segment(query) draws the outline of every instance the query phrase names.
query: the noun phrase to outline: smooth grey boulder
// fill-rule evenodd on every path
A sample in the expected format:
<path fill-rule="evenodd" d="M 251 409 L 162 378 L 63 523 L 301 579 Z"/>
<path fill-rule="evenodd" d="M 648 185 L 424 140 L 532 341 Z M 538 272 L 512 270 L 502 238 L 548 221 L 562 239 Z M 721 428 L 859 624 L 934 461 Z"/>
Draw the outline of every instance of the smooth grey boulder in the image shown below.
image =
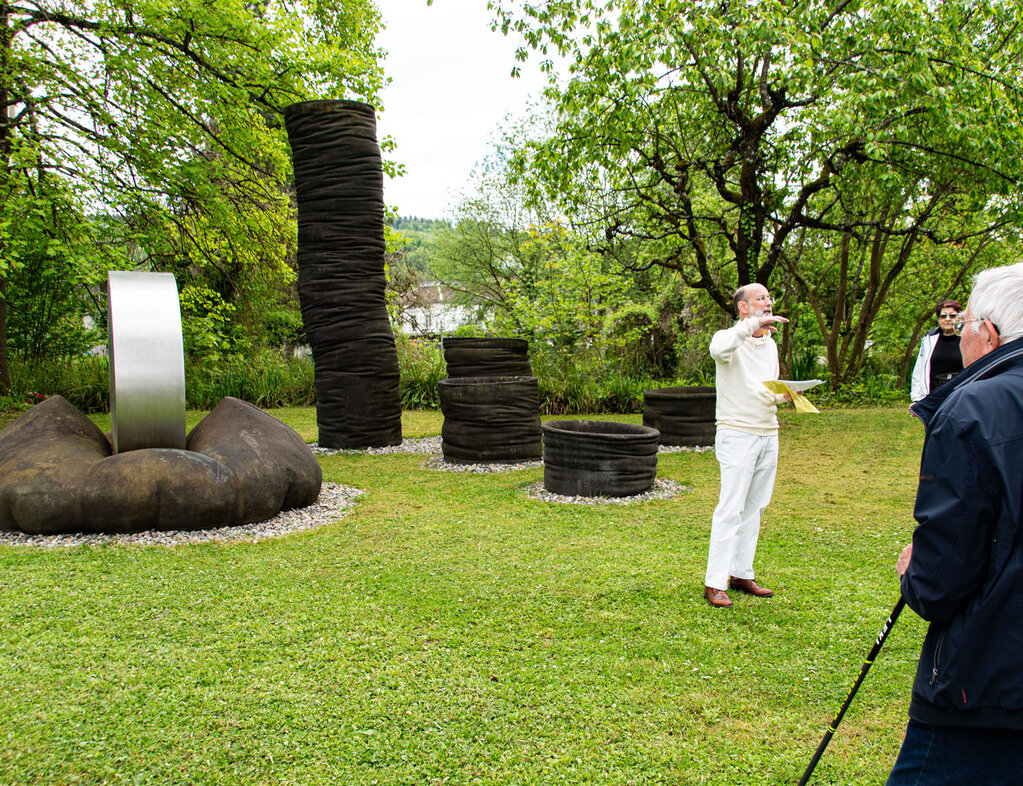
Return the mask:
<path fill-rule="evenodd" d="M 109 439 L 85 416 L 60 396 L 50 397 L 0 431 L 0 530 L 40 534 L 80 532 L 137 532 L 147 530 L 188 530 L 245 524 L 270 518 L 279 511 L 313 504 L 319 493 L 323 475 L 311 450 L 293 429 L 257 408 L 234 398 L 226 398 L 190 433 L 185 449 L 143 449 L 112 455 Z"/>

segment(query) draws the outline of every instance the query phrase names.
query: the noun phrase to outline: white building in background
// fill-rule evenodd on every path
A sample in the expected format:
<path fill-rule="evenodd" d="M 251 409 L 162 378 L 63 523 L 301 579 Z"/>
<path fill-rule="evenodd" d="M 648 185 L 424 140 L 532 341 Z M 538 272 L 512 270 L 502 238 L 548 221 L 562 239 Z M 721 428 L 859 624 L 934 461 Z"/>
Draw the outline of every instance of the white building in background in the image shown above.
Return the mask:
<path fill-rule="evenodd" d="M 473 321 L 474 314 L 471 308 L 453 302 L 453 294 L 451 290 L 436 282 L 425 282 L 402 297 L 398 328 L 407 335 L 444 335 L 452 333 L 458 328 Z"/>

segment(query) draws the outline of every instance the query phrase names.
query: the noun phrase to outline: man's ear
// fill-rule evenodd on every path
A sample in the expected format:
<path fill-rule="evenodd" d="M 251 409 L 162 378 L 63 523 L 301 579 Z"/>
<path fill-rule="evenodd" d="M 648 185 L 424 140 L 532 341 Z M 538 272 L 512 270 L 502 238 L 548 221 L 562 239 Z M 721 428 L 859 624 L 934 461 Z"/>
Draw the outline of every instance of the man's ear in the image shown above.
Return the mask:
<path fill-rule="evenodd" d="M 1001 343 L 1000 334 L 994 328 L 990 320 L 986 319 L 982 324 L 986 330 L 987 336 L 986 354 L 988 352 L 993 351 L 999 347 Z"/>

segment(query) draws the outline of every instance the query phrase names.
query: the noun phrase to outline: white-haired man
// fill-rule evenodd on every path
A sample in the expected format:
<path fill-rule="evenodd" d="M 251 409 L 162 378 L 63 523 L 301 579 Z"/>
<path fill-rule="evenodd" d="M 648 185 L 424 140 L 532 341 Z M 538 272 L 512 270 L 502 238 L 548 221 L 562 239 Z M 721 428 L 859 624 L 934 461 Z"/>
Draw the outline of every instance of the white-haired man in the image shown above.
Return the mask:
<path fill-rule="evenodd" d="M 896 562 L 905 603 L 930 623 L 914 680 L 905 740 L 888 781 L 889 786 L 908 784 L 1019 784 L 1023 754 L 1023 263 L 988 270 L 978 275 L 966 308 L 955 323 L 965 370 L 910 408 L 927 427 L 914 512 L 917 525 L 910 543 Z"/>
<path fill-rule="evenodd" d="M 759 284 L 750 284 L 737 289 L 732 299 L 739 319 L 733 327 L 716 332 L 709 345 L 716 369 L 716 425 L 715 452 L 720 468 L 720 500 L 713 514 L 703 597 L 715 608 L 727 608 L 733 605 L 726 588 L 761 597 L 770 597 L 773 592 L 755 582 L 753 563 L 759 535 L 761 515 L 772 494 L 778 459 L 778 437 L 777 404 L 789 398 L 771 393 L 762 383 L 779 377 L 778 349 L 770 334 L 778 331 L 774 325 L 789 320 L 773 314 L 773 303 L 767 288 Z"/>

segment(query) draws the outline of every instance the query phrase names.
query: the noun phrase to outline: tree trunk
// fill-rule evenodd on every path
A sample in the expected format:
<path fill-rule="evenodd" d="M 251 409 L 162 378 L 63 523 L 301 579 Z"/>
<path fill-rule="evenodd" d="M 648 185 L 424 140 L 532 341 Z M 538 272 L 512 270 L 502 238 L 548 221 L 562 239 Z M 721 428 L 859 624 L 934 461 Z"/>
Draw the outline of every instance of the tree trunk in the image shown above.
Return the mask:
<path fill-rule="evenodd" d="M 0 396 L 8 395 L 11 390 L 11 380 L 8 360 L 7 341 L 7 302 L 6 298 L 7 286 L 7 281 L 5 276 L 0 275 Z"/>
<path fill-rule="evenodd" d="M 0 120 L 0 199 L 5 203 L 8 199 L 8 188 L 11 148 L 8 118 L 9 113 L 8 64 L 11 41 L 9 7 L 6 2 L 0 2 L 0 81 L 0 112 L 3 116 Z M 6 252 L 3 234 L 0 234 L 0 396 L 10 394 L 11 383 L 8 359 L 7 336 L 7 280 L 4 267 Z"/>

